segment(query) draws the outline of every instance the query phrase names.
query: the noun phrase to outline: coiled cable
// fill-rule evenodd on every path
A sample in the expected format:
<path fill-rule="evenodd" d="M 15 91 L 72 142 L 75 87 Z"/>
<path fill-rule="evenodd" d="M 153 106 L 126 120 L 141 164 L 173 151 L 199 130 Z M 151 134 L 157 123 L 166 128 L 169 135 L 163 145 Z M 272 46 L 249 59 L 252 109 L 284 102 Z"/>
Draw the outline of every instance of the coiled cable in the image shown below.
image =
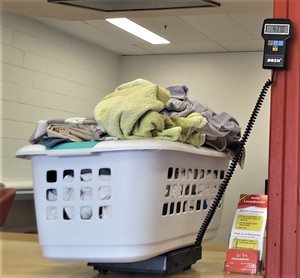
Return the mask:
<path fill-rule="evenodd" d="M 199 246 L 202 244 L 203 238 L 208 227 L 219 205 L 233 174 L 240 159 L 244 150 L 245 145 L 247 141 L 252 129 L 260 110 L 267 93 L 269 89 L 273 82 L 274 71 L 272 77 L 273 78 L 267 80 L 264 85 L 260 93 L 259 97 L 253 110 L 250 117 L 245 130 L 239 144 L 237 151 L 236 151 L 228 169 L 225 176 L 220 185 L 219 189 L 213 202 L 209 209 L 205 218 L 200 228 L 195 241 L 194 246 Z"/>

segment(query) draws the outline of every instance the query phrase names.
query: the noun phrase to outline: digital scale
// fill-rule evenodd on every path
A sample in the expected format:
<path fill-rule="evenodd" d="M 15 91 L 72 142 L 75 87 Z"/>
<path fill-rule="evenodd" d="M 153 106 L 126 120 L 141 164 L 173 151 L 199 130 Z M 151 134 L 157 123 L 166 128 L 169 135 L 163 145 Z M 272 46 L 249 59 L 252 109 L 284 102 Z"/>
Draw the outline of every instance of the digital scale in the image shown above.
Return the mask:
<path fill-rule="evenodd" d="M 262 34 L 261 34 L 265 41 L 264 45 L 263 68 L 266 69 L 286 69 L 287 64 L 287 60 L 286 56 L 287 52 L 287 42 L 292 36 L 292 22 L 288 19 L 284 19 L 268 18 L 270 19 L 265 19 L 263 25 L 262 30 Z"/>

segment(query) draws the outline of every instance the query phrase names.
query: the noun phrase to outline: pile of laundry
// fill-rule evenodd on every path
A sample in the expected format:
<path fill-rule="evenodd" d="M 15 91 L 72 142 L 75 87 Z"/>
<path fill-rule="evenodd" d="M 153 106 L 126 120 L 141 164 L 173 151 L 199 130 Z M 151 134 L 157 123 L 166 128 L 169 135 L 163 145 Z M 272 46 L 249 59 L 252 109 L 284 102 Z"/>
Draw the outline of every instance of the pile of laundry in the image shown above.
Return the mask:
<path fill-rule="evenodd" d="M 35 130 L 29 141 L 34 144 L 43 144 L 50 148 L 63 142 L 72 141 L 91 141 L 114 140 L 143 139 L 158 139 L 183 142 L 199 147 L 203 145 L 209 146 L 219 151 L 226 151 L 233 154 L 237 149 L 241 135 L 241 129 L 237 120 L 227 113 L 223 112 L 218 114 L 211 109 L 197 101 L 193 101 L 188 98 L 188 88 L 185 86 L 179 86 L 163 87 L 144 79 L 138 79 L 119 85 L 115 91 L 105 96 L 96 106 L 94 110 L 94 118 L 90 119 L 84 118 L 73 118 L 61 120 L 57 120 L 39 121 Z"/>

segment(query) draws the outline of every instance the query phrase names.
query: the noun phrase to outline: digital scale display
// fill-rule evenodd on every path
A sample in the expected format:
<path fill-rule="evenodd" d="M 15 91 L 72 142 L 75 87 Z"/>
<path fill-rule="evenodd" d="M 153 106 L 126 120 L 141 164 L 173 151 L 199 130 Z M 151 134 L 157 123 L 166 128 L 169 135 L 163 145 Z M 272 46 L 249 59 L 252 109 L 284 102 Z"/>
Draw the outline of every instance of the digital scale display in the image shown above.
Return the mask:
<path fill-rule="evenodd" d="M 266 24 L 264 33 L 267 34 L 275 34 L 288 35 L 289 33 L 290 25 L 286 24 Z"/>

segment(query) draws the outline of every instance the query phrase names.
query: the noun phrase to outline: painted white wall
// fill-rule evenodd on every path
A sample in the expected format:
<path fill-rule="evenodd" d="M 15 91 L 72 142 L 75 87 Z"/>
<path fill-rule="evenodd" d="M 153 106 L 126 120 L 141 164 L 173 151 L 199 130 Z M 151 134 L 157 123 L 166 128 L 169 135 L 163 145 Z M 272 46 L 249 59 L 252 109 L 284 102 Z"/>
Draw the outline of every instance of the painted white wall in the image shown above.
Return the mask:
<path fill-rule="evenodd" d="M 2 35 L 1 46 L 2 53 L 1 58 L 2 77 L 1 96 L 1 168 L 0 181 L 7 185 L 25 187 L 32 185 L 30 161 L 15 158 L 16 150 L 27 144 L 38 120 L 43 119 L 65 118 L 78 116 L 91 117 L 95 106 L 102 97 L 117 86 L 119 71 L 120 56 L 100 47 L 72 37 L 42 24 L 30 18 L 11 14 L 1 14 L 1 31 Z"/>
<path fill-rule="evenodd" d="M 138 78 L 143 78 L 163 86 L 178 85 L 186 85 L 189 89 L 189 98 L 210 106 L 216 113 L 227 112 L 238 120 L 243 131 L 247 123 L 258 96 L 265 82 L 270 76 L 270 71 L 262 70 L 262 53 L 256 52 L 254 53 L 204 54 L 194 55 L 168 55 L 154 56 L 122 57 L 120 82 L 126 82 Z M 218 235 L 213 242 L 226 243 L 230 232 L 238 200 L 240 193 L 252 193 L 263 194 L 265 179 L 267 179 L 268 169 L 269 104 L 270 97 L 268 95 L 262 108 L 252 133 L 246 145 L 246 157 L 245 166 L 242 171 L 238 166 L 225 195 L 225 205 L 221 224 Z"/>

